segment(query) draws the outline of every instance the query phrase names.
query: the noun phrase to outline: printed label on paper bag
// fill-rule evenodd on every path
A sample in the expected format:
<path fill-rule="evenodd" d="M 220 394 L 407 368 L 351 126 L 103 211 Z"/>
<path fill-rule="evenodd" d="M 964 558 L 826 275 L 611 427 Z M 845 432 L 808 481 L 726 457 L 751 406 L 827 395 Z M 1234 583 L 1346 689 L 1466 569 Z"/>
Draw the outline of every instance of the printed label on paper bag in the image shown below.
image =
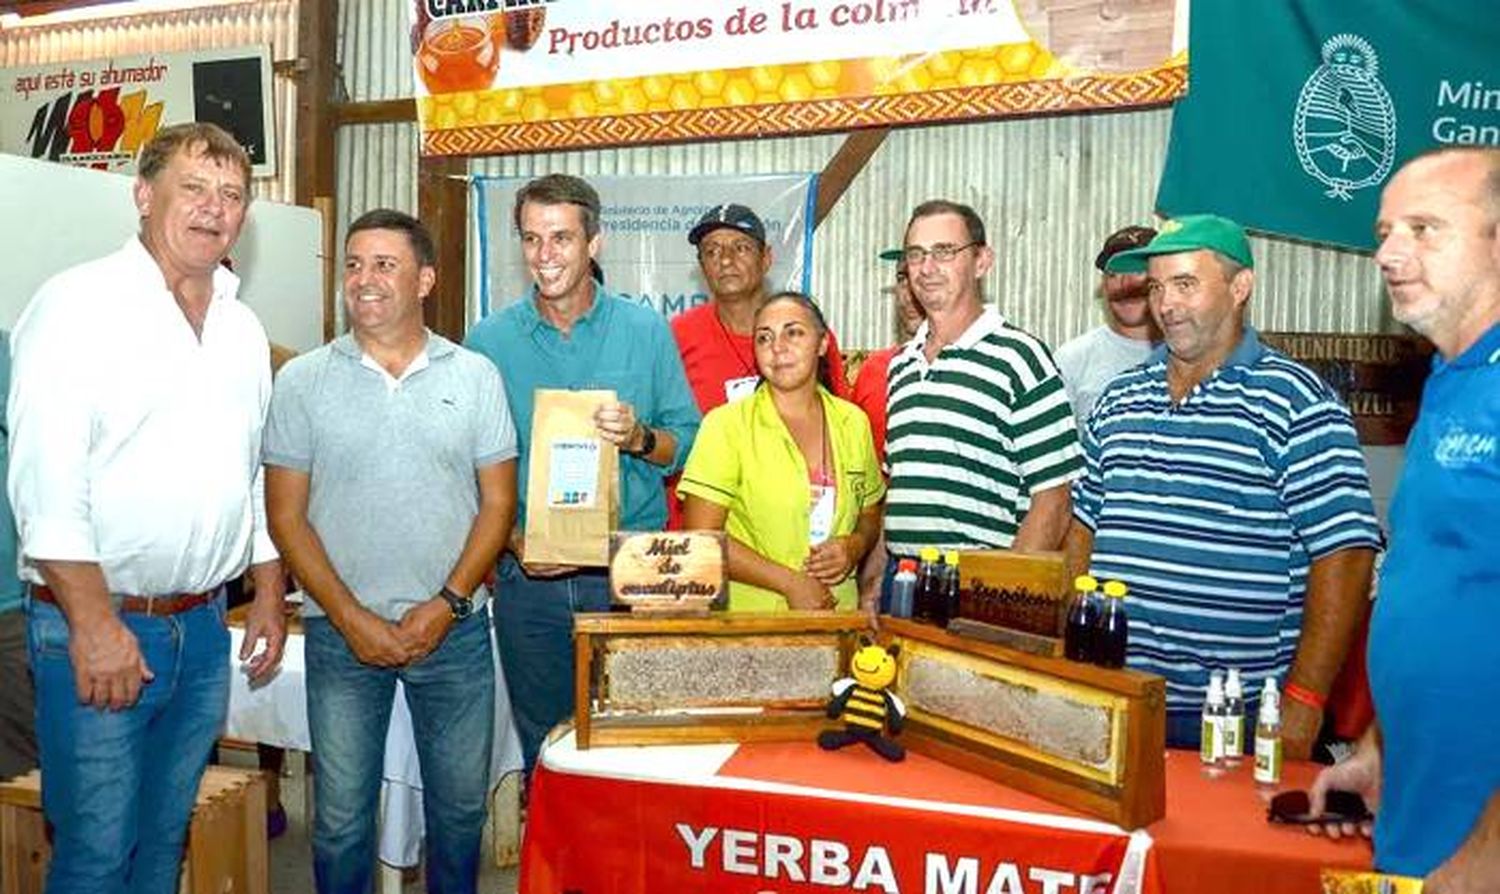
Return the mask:
<path fill-rule="evenodd" d="M 552 440 L 550 447 L 548 505 L 554 507 L 593 508 L 597 502 L 600 467 L 600 442 L 591 438 L 574 439 L 560 438 Z"/>

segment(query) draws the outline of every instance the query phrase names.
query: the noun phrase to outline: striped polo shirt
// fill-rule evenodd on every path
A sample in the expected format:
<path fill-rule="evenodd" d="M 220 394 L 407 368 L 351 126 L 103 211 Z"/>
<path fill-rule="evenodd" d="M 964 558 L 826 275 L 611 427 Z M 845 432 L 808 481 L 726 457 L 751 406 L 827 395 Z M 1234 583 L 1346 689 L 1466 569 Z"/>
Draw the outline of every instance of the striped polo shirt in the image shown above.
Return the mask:
<path fill-rule="evenodd" d="M 912 555 L 925 545 L 946 549 L 1008 549 L 1030 505 L 1031 494 L 1070 482 L 1081 473 L 1082 460 L 1076 428 L 1060 375 L 1046 347 L 1034 337 L 1009 325 L 995 310 L 986 308 L 958 340 L 944 347 L 929 365 L 922 350 L 928 327 L 927 322 L 890 363 L 887 459 L 890 475 L 885 522 L 886 543 L 894 555 Z"/>
<path fill-rule="evenodd" d="M 1314 372 L 1262 344 L 1250 327 L 1223 365 L 1174 405 L 1167 386 L 1167 347 L 1159 347 L 1144 364 L 1115 377 L 1098 400 L 1083 433 L 1087 470 L 1073 486 L 1073 515 L 1095 533 L 1091 570 L 1096 577 L 1122 580 L 1130 587 L 1128 664 L 1166 678 L 1169 712 L 1200 711 L 1210 668 L 1239 667 L 1250 696 L 1270 673 L 1284 683 L 1299 641 L 1310 562 L 1348 547 L 1380 548 L 1381 540 L 1362 454 L 1347 410 Z"/>

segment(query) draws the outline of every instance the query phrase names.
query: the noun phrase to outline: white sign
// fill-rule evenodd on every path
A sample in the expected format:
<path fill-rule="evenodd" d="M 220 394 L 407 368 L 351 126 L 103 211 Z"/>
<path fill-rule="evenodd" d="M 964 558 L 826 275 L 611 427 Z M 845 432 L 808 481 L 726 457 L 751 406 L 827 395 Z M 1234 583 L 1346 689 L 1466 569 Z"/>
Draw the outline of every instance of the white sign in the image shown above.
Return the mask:
<path fill-rule="evenodd" d="M 0 151 L 28 157 L 122 173 L 133 173 L 138 151 L 161 127 L 191 121 L 214 122 L 232 133 L 250 154 L 253 176 L 274 176 L 276 167 L 270 55 L 265 45 L 206 51 L 114 57 L 0 69 Z"/>

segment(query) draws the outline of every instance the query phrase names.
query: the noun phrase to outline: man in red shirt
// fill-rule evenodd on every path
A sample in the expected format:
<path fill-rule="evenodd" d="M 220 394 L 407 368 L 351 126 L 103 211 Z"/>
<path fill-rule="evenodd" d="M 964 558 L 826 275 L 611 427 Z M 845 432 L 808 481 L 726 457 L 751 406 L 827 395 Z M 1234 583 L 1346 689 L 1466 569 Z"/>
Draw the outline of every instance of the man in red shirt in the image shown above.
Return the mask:
<path fill-rule="evenodd" d="M 767 296 L 765 278 L 773 263 L 772 250 L 767 243 L 764 224 L 751 208 L 737 204 L 725 204 L 709 209 L 689 232 L 687 241 L 696 248 L 710 300 L 673 318 L 671 326 L 691 389 L 702 413 L 751 393 L 760 380 L 755 365 L 752 335 L 754 315 Z M 829 365 L 836 395 L 848 397 L 843 363 L 836 339 L 830 330 Z M 675 477 L 668 483 L 669 528 L 680 528 L 680 506 L 675 495 Z"/>
<path fill-rule="evenodd" d="M 890 290 L 894 295 L 897 327 L 897 340 L 894 345 L 869 353 L 859 368 L 849 399 L 865 411 L 870 421 L 878 458 L 884 463 L 887 416 L 888 371 L 891 360 L 915 334 L 925 315 L 910 290 L 906 265 L 899 248 L 880 252 L 881 260 L 897 260 L 894 283 Z"/>

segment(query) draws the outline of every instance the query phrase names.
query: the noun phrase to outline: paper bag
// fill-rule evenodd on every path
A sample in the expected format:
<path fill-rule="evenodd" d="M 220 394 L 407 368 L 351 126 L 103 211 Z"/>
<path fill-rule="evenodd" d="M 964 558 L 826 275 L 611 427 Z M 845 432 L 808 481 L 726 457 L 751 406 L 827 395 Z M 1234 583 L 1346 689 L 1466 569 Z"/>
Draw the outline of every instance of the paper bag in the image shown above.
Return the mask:
<path fill-rule="evenodd" d="M 600 405 L 617 401 L 615 392 L 607 390 L 583 391 L 536 389 L 529 455 L 523 561 L 530 563 L 606 566 L 609 560 L 610 536 L 618 524 L 619 502 L 618 447 L 599 436 L 592 416 Z"/>

